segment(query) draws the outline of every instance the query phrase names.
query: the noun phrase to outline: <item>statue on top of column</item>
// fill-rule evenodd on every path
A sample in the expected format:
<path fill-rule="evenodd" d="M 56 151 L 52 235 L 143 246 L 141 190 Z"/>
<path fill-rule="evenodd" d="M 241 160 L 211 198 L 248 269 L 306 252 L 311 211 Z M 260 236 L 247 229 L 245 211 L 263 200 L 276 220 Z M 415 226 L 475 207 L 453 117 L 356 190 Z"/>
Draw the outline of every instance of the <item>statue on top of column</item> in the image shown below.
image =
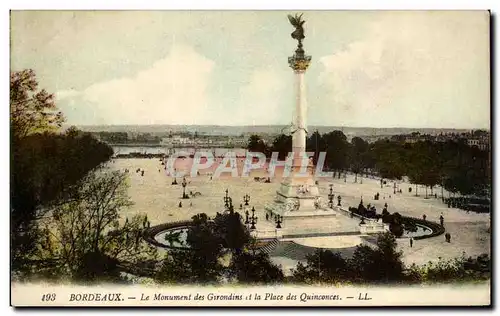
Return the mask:
<path fill-rule="evenodd" d="M 295 16 L 289 15 L 288 14 L 288 18 L 291 24 L 295 27 L 295 31 L 290 34 L 292 38 L 297 40 L 298 42 L 298 47 L 302 49 L 302 40 L 305 38 L 303 25 L 306 21 L 302 20 L 302 15 L 304 14 L 295 14 Z"/>

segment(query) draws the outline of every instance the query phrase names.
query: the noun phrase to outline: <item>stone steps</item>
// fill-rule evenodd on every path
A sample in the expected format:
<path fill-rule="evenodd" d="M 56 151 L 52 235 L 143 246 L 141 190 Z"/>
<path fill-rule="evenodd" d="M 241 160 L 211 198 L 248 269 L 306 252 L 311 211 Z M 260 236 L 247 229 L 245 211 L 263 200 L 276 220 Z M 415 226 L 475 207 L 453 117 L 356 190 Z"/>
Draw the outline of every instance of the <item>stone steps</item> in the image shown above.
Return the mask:
<path fill-rule="evenodd" d="M 273 239 L 263 247 L 262 247 L 258 250 L 263 253 L 267 253 L 268 254 L 272 252 L 276 249 L 279 244 L 279 242 L 277 239 Z"/>

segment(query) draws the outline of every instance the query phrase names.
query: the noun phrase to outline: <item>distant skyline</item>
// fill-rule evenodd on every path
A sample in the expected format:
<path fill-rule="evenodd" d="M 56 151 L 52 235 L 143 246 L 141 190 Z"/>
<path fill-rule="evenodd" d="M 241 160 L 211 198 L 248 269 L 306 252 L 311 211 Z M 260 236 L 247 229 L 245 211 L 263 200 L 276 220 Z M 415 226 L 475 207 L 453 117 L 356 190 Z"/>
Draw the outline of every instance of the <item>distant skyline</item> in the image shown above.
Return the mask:
<path fill-rule="evenodd" d="M 147 125 L 152 124 L 240 126 L 263 125 L 286 125 L 290 123 L 294 106 L 294 90 L 293 71 L 288 67 L 287 58 L 293 54 L 296 43 L 289 35 L 293 30 L 286 17 L 287 11 L 11 11 L 11 70 L 34 69 L 41 87 L 56 95 L 58 106 L 66 116 L 68 125 Z M 489 12 L 482 11 L 305 11 L 305 51 L 313 58 L 307 74 L 308 125 L 387 128 L 431 128 L 490 129 Z"/>

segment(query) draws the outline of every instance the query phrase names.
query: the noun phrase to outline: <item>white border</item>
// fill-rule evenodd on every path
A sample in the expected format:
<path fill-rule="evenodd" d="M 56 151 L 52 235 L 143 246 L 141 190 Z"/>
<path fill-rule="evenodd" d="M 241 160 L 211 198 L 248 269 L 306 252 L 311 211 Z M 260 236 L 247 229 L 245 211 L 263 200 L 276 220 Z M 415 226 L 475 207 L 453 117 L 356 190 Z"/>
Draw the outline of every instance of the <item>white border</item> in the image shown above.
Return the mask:
<path fill-rule="evenodd" d="M 3 80 L 7 81 L 7 72 L 9 68 L 9 10 L 37 9 L 94 10 L 166 10 L 213 10 L 217 9 L 232 10 L 250 9 L 265 10 L 385 10 L 473 10 L 489 9 L 498 13 L 500 0 L 456 0 L 448 1 L 426 0 L 407 2 L 391 0 L 324 1 L 300 0 L 271 1 L 267 0 L 257 0 L 245 2 L 234 0 L 223 0 L 201 1 L 185 0 L 177 2 L 165 1 L 149 1 L 113 0 L 104 1 L 90 0 L 80 3 L 64 0 L 39 2 L 35 0 L 30 1 L 22 0 L 3 1 L 0 5 L 3 9 L 0 14 L 1 26 L 2 53 Z M 9 196 L 9 158 L 7 154 L 9 147 L 9 116 L 6 105 L 1 112 L 2 118 L 0 143 L 5 154 L 1 156 L 1 165 L 2 196 L 3 206 L 2 215 L 4 219 L 1 224 L 6 236 L 9 229 L 9 210 L 8 206 Z M 9 298 L 10 282 L 7 272 L 9 266 L 7 258 L 9 258 L 9 245 L 6 239 L 1 245 L 4 256 L 1 262 L 3 273 L 0 273 L 4 285 L 2 293 L 3 301 L 2 308 L 7 307 L 7 314 L 14 314 L 13 309 L 9 308 Z M 2 99 L 8 102 L 8 82 L 3 82 L 1 86 Z M 357 310 L 353 312 L 387 313 L 383 310 L 369 310 L 361 311 Z M 443 311 L 439 310 L 429 314 L 456 313 L 457 311 Z M 493 147 L 497 147 L 497 134 L 495 128 L 494 143 Z M 81 314 L 91 315 L 98 311 L 89 310 Z M 494 34 L 498 34 L 498 20 L 494 26 Z M 161 310 L 168 313 L 181 312 L 178 310 Z M 312 310 L 301 310 L 302 315 L 309 314 Z M 110 312 L 117 315 L 123 314 L 123 310 Z M 498 81 L 496 81 L 493 90 L 498 91 Z M 69 315 L 70 311 L 66 310 L 58 312 Z M 496 202 L 497 188 L 493 185 Z M 256 311 L 260 313 L 271 313 L 271 311 Z M 292 310 L 282 310 L 283 313 L 290 313 Z M 208 311 L 213 315 L 220 311 Z M 237 312 L 245 313 L 250 311 L 237 310 Z M 498 122 L 496 112 L 494 122 Z M 492 107 L 497 108 L 497 101 Z M 499 298 L 495 294 L 495 302 Z M 498 57 L 498 51 L 493 57 Z M 46 310 L 46 312 L 52 313 L 54 311 Z M 272 313 L 278 313 L 274 309 Z M 399 311 L 402 315 L 405 311 Z M 492 251 L 496 253 L 496 248 Z M 497 162 L 495 158 L 495 166 Z"/>

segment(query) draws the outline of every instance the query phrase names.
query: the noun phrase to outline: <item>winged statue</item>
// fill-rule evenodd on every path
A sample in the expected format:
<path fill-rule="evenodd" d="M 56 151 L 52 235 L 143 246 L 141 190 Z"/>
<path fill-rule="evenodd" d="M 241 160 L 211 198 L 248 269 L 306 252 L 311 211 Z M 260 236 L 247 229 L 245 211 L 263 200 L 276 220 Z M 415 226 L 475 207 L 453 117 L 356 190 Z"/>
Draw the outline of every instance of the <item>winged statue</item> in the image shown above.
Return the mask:
<path fill-rule="evenodd" d="M 302 15 L 304 14 L 295 14 L 295 16 L 291 16 L 289 13 L 288 18 L 291 24 L 295 27 L 295 31 L 291 33 L 291 37 L 299 41 L 299 44 L 305 38 L 303 25 L 306 21 L 302 20 Z"/>

